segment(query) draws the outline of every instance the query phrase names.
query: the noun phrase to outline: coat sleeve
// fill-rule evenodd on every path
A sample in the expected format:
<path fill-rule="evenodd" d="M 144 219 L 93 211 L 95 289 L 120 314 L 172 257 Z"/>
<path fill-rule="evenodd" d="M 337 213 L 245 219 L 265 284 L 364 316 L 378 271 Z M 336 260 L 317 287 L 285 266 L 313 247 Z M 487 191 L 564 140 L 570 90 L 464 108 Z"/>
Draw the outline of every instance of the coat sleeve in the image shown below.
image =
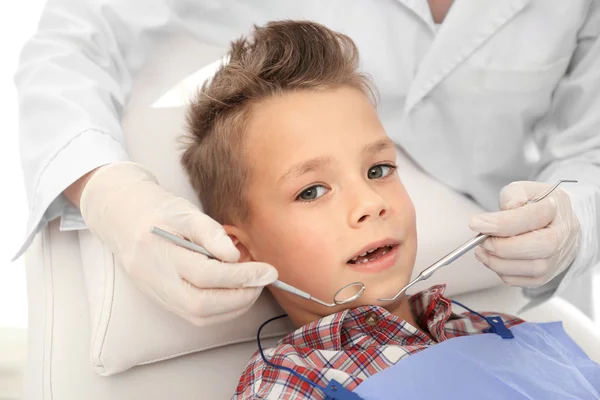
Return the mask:
<path fill-rule="evenodd" d="M 70 184 L 89 171 L 104 164 L 128 159 L 120 122 L 132 85 L 133 79 L 161 40 L 169 34 L 189 34 L 209 45 L 224 45 L 236 36 L 249 30 L 251 25 L 243 10 L 232 11 L 228 1 L 219 2 L 174 0 L 50 0 L 44 8 L 36 33 L 27 41 L 22 50 L 15 78 L 19 101 L 19 112 L 21 155 L 29 212 L 26 240 L 15 259 L 28 247 L 36 232 L 42 229 L 48 221 L 66 213 L 79 213 L 61 194 Z"/>
<path fill-rule="evenodd" d="M 566 73 L 555 90 L 551 109 L 546 118 L 538 124 L 535 133 L 538 144 L 541 150 L 541 168 L 533 179 L 553 183 L 560 179 L 578 179 L 579 183 L 562 185 L 561 189 L 569 193 L 573 209 L 581 224 L 581 241 L 580 250 L 573 263 L 565 274 L 549 283 L 545 291 L 563 288 L 590 271 L 600 260 L 600 68 L 600 2 L 592 1 L 586 19 L 579 32 L 576 48 Z"/>

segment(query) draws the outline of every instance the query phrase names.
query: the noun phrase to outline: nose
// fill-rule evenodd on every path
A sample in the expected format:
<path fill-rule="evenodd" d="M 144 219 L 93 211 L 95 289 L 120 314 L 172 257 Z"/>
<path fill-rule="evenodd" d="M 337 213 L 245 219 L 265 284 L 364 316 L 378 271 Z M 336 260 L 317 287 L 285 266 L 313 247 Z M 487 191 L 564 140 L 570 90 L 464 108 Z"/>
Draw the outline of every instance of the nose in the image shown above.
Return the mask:
<path fill-rule="evenodd" d="M 357 228 L 370 220 L 381 218 L 385 218 L 390 213 L 390 208 L 382 196 L 371 188 L 365 185 L 361 189 L 354 193 L 355 199 L 353 208 L 350 214 L 350 225 Z"/>

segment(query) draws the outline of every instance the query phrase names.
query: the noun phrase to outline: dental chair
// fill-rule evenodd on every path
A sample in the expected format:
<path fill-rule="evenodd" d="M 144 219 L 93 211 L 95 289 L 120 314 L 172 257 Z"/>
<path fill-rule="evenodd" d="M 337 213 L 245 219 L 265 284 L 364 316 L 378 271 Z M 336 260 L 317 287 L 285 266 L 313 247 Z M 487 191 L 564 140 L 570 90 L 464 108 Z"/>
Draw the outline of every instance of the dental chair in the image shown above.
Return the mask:
<path fill-rule="evenodd" d="M 60 220 L 55 220 L 39 233 L 26 254 L 29 313 L 28 365 L 25 375 L 24 400 L 101 400 L 225 399 L 230 397 L 247 362 L 256 350 L 255 334 L 260 324 L 270 317 L 283 313 L 266 290 L 249 312 L 236 320 L 214 326 L 197 328 L 162 309 L 142 294 L 103 244 L 86 231 L 60 231 Z M 165 188 L 198 204 L 179 164 L 175 140 L 183 131 L 184 109 L 181 105 L 159 108 L 151 107 L 166 89 L 175 87 L 169 96 L 187 98 L 190 81 L 179 80 L 221 56 L 224 51 L 177 38 L 162 46 L 154 61 L 138 77 L 124 122 L 128 150 L 133 160 L 141 163 L 153 171 Z M 467 198 L 449 189 L 425 173 L 399 149 L 398 158 L 400 175 L 415 204 L 420 245 L 414 275 L 475 234 L 467 228 L 468 217 L 482 210 Z M 419 290 L 437 283 L 447 283 L 446 295 L 476 310 L 488 310 L 515 314 L 527 301 L 520 289 L 503 285 L 496 275 L 477 262 L 472 252 L 414 289 Z M 524 319 L 537 322 L 561 320 L 570 335 L 596 362 L 600 362 L 600 337 L 597 326 L 577 308 L 561 298 L 554 298 L 518 316 Z M 293 327 L 285 319 L 269 325 L 262 344 L 268 348 Z M 173 62 L 165 65 L 163 56 L 166 51 Z"/>

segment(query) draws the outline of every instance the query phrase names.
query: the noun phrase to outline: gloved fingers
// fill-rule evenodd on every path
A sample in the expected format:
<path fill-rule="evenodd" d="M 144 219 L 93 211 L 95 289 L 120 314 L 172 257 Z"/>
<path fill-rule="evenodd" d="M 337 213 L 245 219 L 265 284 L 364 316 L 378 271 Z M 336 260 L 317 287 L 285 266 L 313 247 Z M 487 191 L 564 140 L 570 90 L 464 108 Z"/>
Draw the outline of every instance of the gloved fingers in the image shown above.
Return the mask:
<path fill-rule="evenodd" d="M 196 319 L 219 318 L 222 314 L 234 313 L 238 312 L 241 316 L 243 310 L 246 310 L 254 304 L 262 292 L 262 288 L 223 289 L 198 289 L 186 283 L 188 287 L 186 291 L 185 300 L 183 311 L 192 318 Z"/>
<path fill-rule="evenodd" d="M 164 308 L 178 315 L 184 319 L 198 326 L 210 325 L 229 320 L 245 313 L 250 309 L 262 292 L 262 288 L 226 289 L 199 289 L 194 287 L 189 283 L 180 278 L 175 284 L 172 282 L 160 290 L 155 287 L 139 282 L 135 282 L 141 290 L 155 300 Z"/>
<path fill-rule="evenodd" d="M 527 259 L 506 259 L 498 257 L 488 252 L 480 247 L 475 250 L 475 257 L 487 267 L 496 273 L 504 280 L 503 277 L 536 278 L 543 278 L 553 269 L 549 258 Z"/>
<path fill-rule="evenodd" d="M 277 279 L 278 275 L 277 270 L 273 267 L 265 263 L 255 262 L 233 263 L 225 263 L 217 260 L 209 259 L 203 255 L 180 247 L 173 247 L 168 249 L 170 261 L 174 264 L 181 277 L 197 288 L 218 288 L 222 289 L 252 287 L 263 287 L 272 283 Z"/>
<path fill-rule="evenodd" d="M 237 262 L 240 256 L 239 252 L 221 225 L 210 217 L 198 210 L 189 215 L 180 233 L 193 242 L 204 247 L 210 253 L 218 259 L 227 262 Z"/>
<path fill-rule="evenodd" d="M 500 237 L 508 237 L 517 235 L 546 227 L 553 221 L 557 213 L 556 202 L 550 198 L 546 198 L 536 203 L 531 203 L 515 209 L 503 211 L 480 214 L 472 217 L 469 223 L 470 229 L 482 233 Z"/>
<path fill-rule="evenodd" d="M 499 196 L 499 206 L 501 210 L 511 210 L 525 205 L 528 201 L 536 198 L 544 193 L 550 188 L 550 184 L 531 181 L 517 181 L 505 186 L 501 189 Z"/>
<path fill-rule="evenodd" d="M 516 236 L 508 237 L 488 237 L 480 246 L 489 253 L 503 259 L 531 260 L 550 257 L 558 251 L 561 243 L 559 232 L 551 225 L 545 228 L 524 233 Z"/>

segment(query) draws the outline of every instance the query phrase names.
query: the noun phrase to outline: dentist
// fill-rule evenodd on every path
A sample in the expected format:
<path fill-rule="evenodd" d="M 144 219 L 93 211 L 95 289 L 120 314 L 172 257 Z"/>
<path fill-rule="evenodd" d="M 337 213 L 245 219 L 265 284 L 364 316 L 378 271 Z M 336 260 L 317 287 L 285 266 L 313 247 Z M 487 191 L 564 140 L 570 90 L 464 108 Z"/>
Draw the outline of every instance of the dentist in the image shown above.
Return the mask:
<path fill-rule="evenodd" d="M 120 122 L 136 75 L 162 39 L 173 33 L 190 35 L 204 43 L 223 46 L 255 25 L 276 19 L 312 19 L 351 36 L 360 48 L 363 70 L 371 75 L 381 91 L 379 110 L 389 136 L 425 170 L 452 189 L 469 196 L 488 210 L 502 210 L 476 216 L 469 222 L 472 230 L 492 235 L 476 252 L 476 257 L 509 284 L 523 287 L 530 297 L 542 299 L 559 292 L 585 310 L 591 304 L 589 276 L 600 257 L 600 2 L 589 0 L 448 0 L 329 1 L 307 0 L 301 2 L 166 0 L 49 0 L 43 12 L 37 33 L 24 46 L 15 80 L 19 92 L 21 152 L 30 213 L 28 235 L 19 255 L 49 221 L 60 217 L 62 229 L 89 229 L 106 243 L 141 289 L 161 305 L 198 326 L 235 318 L 249 309 L 264 287 L 278 278 L 274 267 L 261 263 L 235 263 L 240 255 L 219 225 L 185 200 L 166 192 L 147 169 L 129 160 Z M 181 248 L 172 248 L 149 233 L 154 224 L 199 243 L 228 264 L 219 264 Z M 579 184 L 562 186 L 542 202 L 525 205 L 559 179 L 578 179 Z"/>

